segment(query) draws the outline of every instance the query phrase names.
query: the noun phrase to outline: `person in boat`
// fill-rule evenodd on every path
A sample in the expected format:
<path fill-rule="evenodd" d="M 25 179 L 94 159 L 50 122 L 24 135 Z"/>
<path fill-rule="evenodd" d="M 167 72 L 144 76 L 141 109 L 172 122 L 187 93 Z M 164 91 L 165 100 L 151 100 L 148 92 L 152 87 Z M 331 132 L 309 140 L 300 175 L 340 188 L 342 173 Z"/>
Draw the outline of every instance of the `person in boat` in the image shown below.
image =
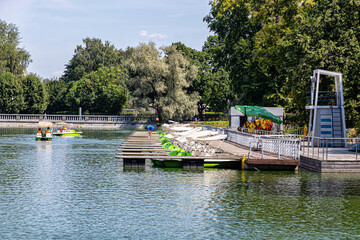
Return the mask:
<path fill-rule="evenodd" d="M 63 125 L 62 131 L 65 132 L 67 131 L 67 128 L 64 126 Z"/>
<path fill-rule="evenodd" d="M 59 133 L 63 132 L 62 131 L 60 127 L 57 131 Z"/>
<path fill-rule="evenodd" d="M 37 132 L 38 133 L 42 134 L 42 131 L 40 127 Z"/>
<path fill-rule="evenodd" d="M 48 127 L 45 132 L 46 133 L 51 133 L 51 129 Z"/>
<path fill-rule="evenodd" d="M 150 139 L 152 135 L 152 131 L 154 130 L 154 128 L 152 125 L 148 125 L 147 128 L 149 135 Z"/>

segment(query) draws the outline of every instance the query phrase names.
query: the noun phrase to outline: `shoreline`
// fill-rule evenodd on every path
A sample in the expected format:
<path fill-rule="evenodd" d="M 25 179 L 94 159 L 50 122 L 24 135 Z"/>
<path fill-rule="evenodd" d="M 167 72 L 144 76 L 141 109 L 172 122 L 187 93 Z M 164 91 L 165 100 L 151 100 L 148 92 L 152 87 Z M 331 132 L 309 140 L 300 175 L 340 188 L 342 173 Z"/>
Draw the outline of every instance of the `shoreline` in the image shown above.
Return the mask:
<path fill-rule="evenodd" d="M 138 130 L 145 129 L 146 125 L 148 124 L 133 123 L 135 124 L 118 123 L 120 124 L 112 123 L 74 123 L 58 122 L 54 123 L 49 121 L 41 121 L 37 122 L 28 123 L 22 122 L 0 122 L 0 128 L 45 128 L 49 127 L 54 129 L 57 128 L 64 126 L 70 126 L 71 128 L 82 129 L 97 129 L 116 130 L 123 129 L 130 130 L 130 129 L 134 130 Z"/>

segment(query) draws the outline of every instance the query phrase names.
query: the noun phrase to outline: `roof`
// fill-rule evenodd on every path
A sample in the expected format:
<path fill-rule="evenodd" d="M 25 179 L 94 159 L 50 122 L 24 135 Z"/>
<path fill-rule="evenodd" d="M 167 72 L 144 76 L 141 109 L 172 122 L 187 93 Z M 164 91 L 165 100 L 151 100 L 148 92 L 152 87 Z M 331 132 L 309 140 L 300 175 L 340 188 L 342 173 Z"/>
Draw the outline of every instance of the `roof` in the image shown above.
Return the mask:
<path fill-rule="evenodd" d="M 268 119 L 272 121 L 273 122 L 281 124 L 282 122 L 282 120 L 277 117 L 270 112 L 264 108 L 260 106 L 254 106 L 240 105 L 236 105 L 235 108 L 245 115 L 255 117 L 259 117 L 264 119 Z"/>

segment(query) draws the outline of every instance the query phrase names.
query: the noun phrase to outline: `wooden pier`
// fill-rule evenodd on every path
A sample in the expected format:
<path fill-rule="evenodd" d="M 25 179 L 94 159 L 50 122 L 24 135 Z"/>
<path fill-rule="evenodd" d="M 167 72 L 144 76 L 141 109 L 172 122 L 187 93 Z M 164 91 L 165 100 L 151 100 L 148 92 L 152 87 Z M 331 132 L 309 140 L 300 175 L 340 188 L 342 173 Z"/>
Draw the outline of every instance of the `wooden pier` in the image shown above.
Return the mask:
<path fill-rule="evenodd" d="M 241 167 L 241 158 L 238 156 L 233 156 L 229 155 L 223 156 L 180 156 L 168 156 L 168 154 L 171 150 L 165 149 L 160 143 L 158 139 L 160 135 L 153 133 L 150 139 L 147 132 L 141 132 L 137 131 L 128 137 L 128 139 L 122 144 L 121 144 L 117 150 L 116 158 L 123 159 L 123 164 L 124 168 L 134 168 L 145 167 L 146 159 L 158 159 L 165 160 L 169 162 L 179 162 L 178 159 L 181 158 L 181 163 L 183 168 L 198 169 L 204 168 L 204 161 L 205 159 L 221 161 L 231 161 L 235 163 L 240 169 Z"/>
<path fill-rule="evenodd" d="M 269 154 L 261 154 L 253 150 L 249 158 L 249 149 L 235 143 L 227 141 L 214 141 L 208 144 L 219 149 L 224 153 L 211 156 L 168 156 L 168 153 L 172 150 L 165 149 L 160 143 L 158 139 L 159 135 L 155 132 L 150 139 L 147 132 L 136 131 L 127 138 L 117 149 L 116 158 L 122 159 L 124 168 L 141 168 L 145 167 L 146 159 L 157 159 L 160 161 L 165 161 L 168 163 L 180 164 L 184 168 L 196 169 L 203 168 L 216 162 L 220 165 L 225 166 L 231 166 L 230 168 L 240 169 L 271 170 L 294 170 L 300 163 L 300 161 L 288 158 L 284 158 L 278 159 L 277 156 Z M 181 163 L 179 163 L 179 158 L 181 159 Z"/>

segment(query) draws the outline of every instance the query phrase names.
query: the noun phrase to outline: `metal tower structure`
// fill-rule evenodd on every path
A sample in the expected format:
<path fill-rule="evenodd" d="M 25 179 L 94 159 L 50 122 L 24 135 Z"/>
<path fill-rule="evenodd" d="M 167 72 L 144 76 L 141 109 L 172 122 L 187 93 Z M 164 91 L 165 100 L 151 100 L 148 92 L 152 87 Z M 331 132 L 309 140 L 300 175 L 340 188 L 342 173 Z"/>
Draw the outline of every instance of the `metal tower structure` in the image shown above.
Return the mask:
<path fill-rule="evenodd" d="M 311 136 L 311 144 L 314 145 L 320 144 L 324 145 L 326 140 L 329 147 L 346 147 L 346 129 L 342 81 L 342 74 L 340 73 L 317 69 L 313 71 L 313 75 L 311 78 L 311 89 L 310 104 L 305 108 L 310 110 L 309 126 L 308 131 L 308 136 Z M 334 87 L 333 91 L 319 91 L 320 83 L 320 79 L 321 75 L 333 77 L 334 79 Z M 321 140 L 314 141 L 314 137 Z"/>

